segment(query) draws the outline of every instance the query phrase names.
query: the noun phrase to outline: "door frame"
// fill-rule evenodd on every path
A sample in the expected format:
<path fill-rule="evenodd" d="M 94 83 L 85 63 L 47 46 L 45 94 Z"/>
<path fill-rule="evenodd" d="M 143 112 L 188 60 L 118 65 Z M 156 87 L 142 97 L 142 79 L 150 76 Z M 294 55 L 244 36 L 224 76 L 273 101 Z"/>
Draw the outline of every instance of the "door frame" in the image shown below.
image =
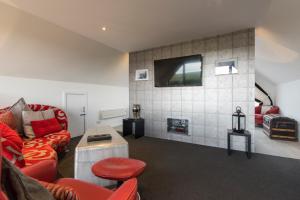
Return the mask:
<path fill-rule="evenodd" d="M 63 94 L 63 100 L 62 98 L 63 103 L 63 107 L 66 112 L 67 106 L 67 95 L 86 95 L 86 101 L 87 103 L 86 108 L 87 111 L 88 107 L 88 92 L 84 91 L 64 91 Z"/>
<path fill-rule="evenodd" d="M 87 126 L 88 122 L 87 124 L 89 116 L 87 113 L 88 113 L 88 92 L 84 91 L 65 91 L 64 90 L 62 99 L 63 103 L 63 106 L 64 110 L 66 113 L 67 115 L 67 96 L 70 95 L 85 95 L 86 97 L 86 104 L 87 104 L 85 109 L 86 113 L 85 122 Z"/>

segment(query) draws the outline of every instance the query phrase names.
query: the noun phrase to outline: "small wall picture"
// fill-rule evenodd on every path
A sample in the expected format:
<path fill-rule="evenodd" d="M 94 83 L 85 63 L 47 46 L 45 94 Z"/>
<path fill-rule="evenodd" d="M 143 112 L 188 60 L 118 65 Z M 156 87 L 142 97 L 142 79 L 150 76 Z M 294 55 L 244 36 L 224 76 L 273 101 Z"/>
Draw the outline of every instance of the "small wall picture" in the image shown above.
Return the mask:
<path fill-rule="evenodd" d="M 221 59 L 223 60 L 217 60 L 216 62 L 215 73 L 216 75 L 220 75 L 237 74 L 238 73 L 237 64 L 238 64 L 237 59 Z"/>
<path fill-rule="evenodd" d="M 149 78 L 149 70 L 147 69 L 139 69 L 141 70 L 136 70 L 135 80 L 138 81 L 148 80 Z"/>

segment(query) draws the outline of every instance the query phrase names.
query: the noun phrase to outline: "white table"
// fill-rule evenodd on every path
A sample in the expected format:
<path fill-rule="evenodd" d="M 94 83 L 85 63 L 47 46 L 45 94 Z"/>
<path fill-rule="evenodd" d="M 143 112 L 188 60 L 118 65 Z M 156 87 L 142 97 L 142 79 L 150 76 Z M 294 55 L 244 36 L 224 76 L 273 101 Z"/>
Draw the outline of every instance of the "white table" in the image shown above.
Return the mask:
<path fill-rule="evenodd" d="M 87 131 L 81 139 L 77 146 L 75 150 L 75 179 L 78 179 L 104 186 L 114 185 L 117 182 L 103 179 L 97 177 L 91 172 L 91 168 L 94 163 L 103 159 L 111 157 L 128 157 L 128 144 L 126 140 L 115 131 L 112 127 L 108 126 L 100 126 L 96 129 Z M 111 134 L 113 140 L 103 141 L 91 142 L 87 142 L 87 135 L 95 135 L 97 134 Z"/>

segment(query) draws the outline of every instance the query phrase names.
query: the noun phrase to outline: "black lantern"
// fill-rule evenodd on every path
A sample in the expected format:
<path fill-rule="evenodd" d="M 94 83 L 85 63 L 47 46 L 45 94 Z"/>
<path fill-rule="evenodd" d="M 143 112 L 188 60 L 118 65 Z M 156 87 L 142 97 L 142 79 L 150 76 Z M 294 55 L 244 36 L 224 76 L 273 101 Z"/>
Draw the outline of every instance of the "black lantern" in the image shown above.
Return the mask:
<path fill-rule="evenodd" d="M 236 108 L 236 112 L 233 113 L 232 118 L 232 128 L 233 132 L 241 133 L 245 133 L 244 132 L 246 128 L 246 117 L 244 113 L 242 111 L 240 106 L 237 106 Z"/>

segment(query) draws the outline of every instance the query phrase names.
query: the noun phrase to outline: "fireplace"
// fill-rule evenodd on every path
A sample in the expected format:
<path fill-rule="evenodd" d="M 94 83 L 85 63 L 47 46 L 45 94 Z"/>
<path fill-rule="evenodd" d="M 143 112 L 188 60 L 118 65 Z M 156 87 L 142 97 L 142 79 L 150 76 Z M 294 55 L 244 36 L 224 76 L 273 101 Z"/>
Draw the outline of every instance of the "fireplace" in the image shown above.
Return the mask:
<path fill-rule="evenodd" d="M 188 120 L 186 119 L 178 119 L 168 118 L 167 121 L 167 129 L 168 133 L 174 133 L 186 135 L 189 135 L 188 124 Z"/>

